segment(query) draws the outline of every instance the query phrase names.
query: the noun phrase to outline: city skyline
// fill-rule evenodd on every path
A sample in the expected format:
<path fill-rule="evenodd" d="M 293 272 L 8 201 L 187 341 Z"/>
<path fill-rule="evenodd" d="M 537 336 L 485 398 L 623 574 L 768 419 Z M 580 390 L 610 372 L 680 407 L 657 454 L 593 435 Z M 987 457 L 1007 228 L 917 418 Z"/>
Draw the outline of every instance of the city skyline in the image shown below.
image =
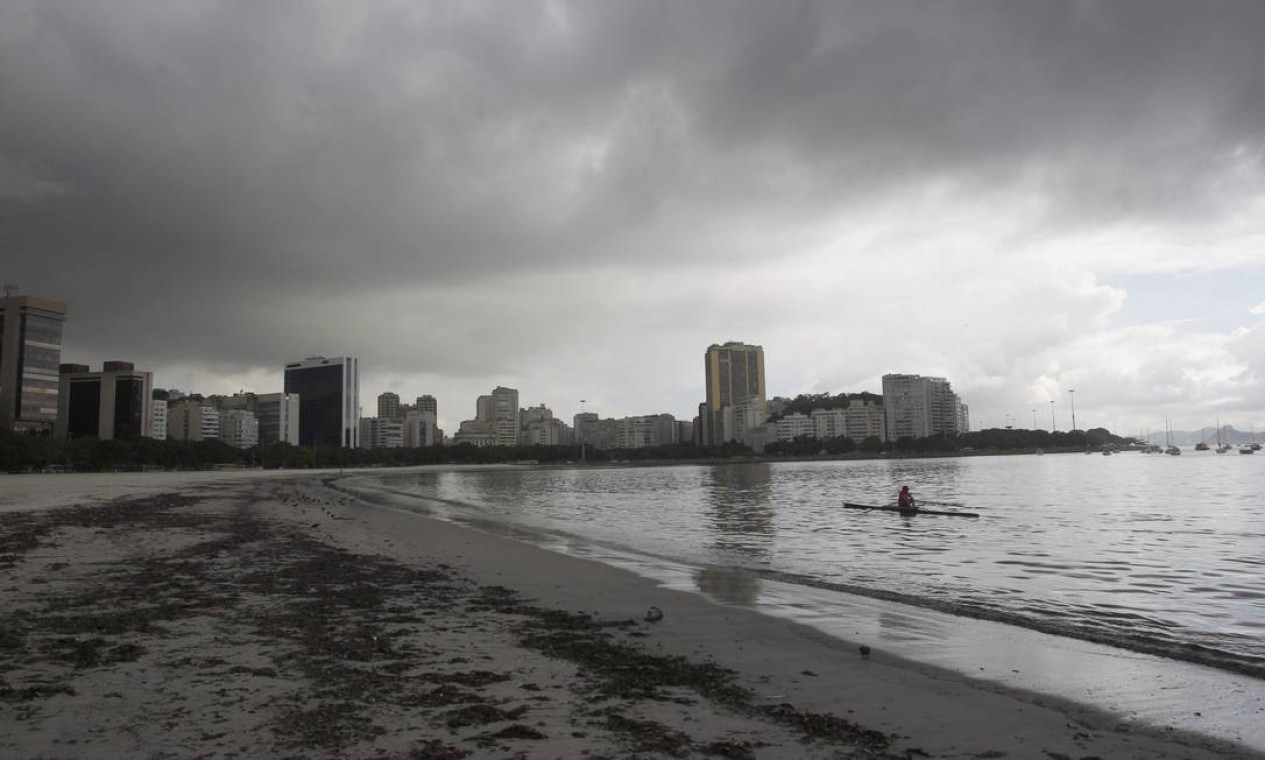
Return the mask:
<path fill-rule="evenodd" d="M 566 419 L 581 406 L 611 416 L 698 413 L 698 348 L 734 338 L 766 347 L 768 396 L 877 390 L 886 372 L 949 378 L 971 408 L 972 427 L 1019 425 L 1070 427 L 1073 388 L 1078 424 L 1133 434 L 1163 426 L 1265 428 L 1265 137 L 1265 58 L 1255 32 L 1265 25 L 1265 4 L 1224 0 L 1210 10 L 1180 1 L 783 4 L 531 2 L 493 11 L 460 3 L 247 5 L 178 6 L 126 0 L 109 4 L 14 3 L 0 7 L 0 84 L 7 96 L 0 134 L 0 285 L 71 304 L 62 347 L 65 362 L 126 359 L 155 372 L 155 385 L 212 393 L 280 390 L 285 361 L 315 354 L 358 356 L 364 367 L 358 404 L 369 411 L 378 391 L 440 398 L 443 429 L 455 431 L 470 400 L 498 385 L 521 389 L 524 405 L 548 404 Z"/>

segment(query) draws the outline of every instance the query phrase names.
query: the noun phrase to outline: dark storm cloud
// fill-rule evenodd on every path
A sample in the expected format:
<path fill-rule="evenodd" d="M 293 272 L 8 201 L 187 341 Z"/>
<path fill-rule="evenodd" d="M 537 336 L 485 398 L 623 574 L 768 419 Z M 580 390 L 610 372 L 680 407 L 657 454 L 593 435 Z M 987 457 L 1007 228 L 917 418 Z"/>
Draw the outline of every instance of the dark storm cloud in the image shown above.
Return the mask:
<path fill-rule="evenodd" d="M 161 324 L 151 353 L 271 362 L 288 353 L 271 332 L 277 323 L 321 326 L 321 306 L 350 293 L 370 297 L 381 288 L 462 288 L 479 298 L 488 273 L 561 270 L 643 260 L 647 265 L 752 254 L 708 246 L 706 232 L 754 217 L 836 215 L 913 183 L 948 179 L 967 193 L 1037 192 L 1061 224 L 1103 218 L 1213 214 L 1232 209 L 1244 184 L 1260 189 L 1265 68 L 1259 51 L 1265 4 L 1255 2 L 785 3 L 125 3 L 8 2 L 0 11 L 0 238 L 6 278 L 72 302 L 96 318 L 75 328 L 86 341 Z M 269 308 L 295 315 L 280 321 L 265 319 Z"/>

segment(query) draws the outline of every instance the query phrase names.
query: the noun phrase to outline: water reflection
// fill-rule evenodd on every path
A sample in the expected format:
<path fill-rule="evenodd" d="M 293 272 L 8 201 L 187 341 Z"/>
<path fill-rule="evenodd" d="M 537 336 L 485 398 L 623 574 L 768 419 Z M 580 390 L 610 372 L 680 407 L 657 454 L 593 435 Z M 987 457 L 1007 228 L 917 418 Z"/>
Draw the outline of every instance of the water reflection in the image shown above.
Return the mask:
<path fill-rule="evenodd" d="M 694 580 L 699 590 L 721 602 L 739 605 L 753 605 L 758 599 L 761 589 L 761 582 L 758 576 L 742 568 L 723 566 L 708 566 L 695 572 Z"/>
<path fill-rule="evenodd" d="M 772 488 L 772 469 L 769 463 L 715 465 L 711 467 L 704 483 L 704 496 L 712 539 L 712 547 L 723 557 L 731 552 L 757 559 L 766 559 L 769 555 L 771 540 L 775 532 L 774 521 L 775 514 L 770 499 Z"/>

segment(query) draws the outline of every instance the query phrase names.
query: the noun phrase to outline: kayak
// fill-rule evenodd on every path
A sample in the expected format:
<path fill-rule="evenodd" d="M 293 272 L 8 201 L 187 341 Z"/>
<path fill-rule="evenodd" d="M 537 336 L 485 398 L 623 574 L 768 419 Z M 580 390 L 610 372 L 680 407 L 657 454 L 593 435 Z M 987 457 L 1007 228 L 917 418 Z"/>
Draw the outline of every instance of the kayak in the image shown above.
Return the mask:
<path fill-rule="evenodd" d="M 941 510 L 922 508 L 908 509 L 893 505 L 867 505 L 844 502 L 842 507 L 850 509 L 882 511 L 896 512 L 906 516 L 922 514 L 977 518 L 981 516 L 977 513 L 961 511 Z"/>

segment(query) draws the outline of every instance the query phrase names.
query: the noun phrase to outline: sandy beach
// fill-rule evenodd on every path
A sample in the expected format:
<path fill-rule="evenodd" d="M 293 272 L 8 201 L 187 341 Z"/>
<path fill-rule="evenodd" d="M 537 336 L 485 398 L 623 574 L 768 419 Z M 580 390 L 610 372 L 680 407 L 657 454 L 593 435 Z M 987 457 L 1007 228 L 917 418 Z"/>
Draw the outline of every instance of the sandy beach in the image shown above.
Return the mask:
<path fill-rule="evenodd" d="M 1246 758 L 1260 755 L 1200 736 L 1124 725 L 1109 715 L 1035 695 L 1013 692 L 827 636 L 806 626 L 666 588 L 625 570 L 365 503 L 338 486 L 339 473 L 0 476 L 0 756 L 16 758 L 680 758 Z"/>

